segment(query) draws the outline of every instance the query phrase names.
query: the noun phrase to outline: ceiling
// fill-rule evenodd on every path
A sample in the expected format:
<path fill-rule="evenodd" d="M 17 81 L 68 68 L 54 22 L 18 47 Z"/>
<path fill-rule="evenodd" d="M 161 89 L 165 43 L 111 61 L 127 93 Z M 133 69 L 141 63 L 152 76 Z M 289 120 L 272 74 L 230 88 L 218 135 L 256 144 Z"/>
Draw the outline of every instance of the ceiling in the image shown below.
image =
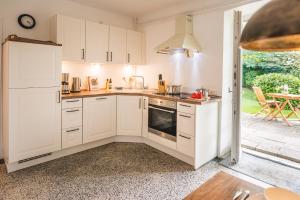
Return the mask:
<path fill-rule="evenodd" d="M 105 10 L 107 10 L 119 13 L 127 16 L 134 17 L 139 17 L 139 16 L 151 14 L 153 12 L 178 4 L 181 4 L 185 2 L 192 1 L 190 0 L 70 0 L 72 1 L 83 4 L 89 6 Z"/>

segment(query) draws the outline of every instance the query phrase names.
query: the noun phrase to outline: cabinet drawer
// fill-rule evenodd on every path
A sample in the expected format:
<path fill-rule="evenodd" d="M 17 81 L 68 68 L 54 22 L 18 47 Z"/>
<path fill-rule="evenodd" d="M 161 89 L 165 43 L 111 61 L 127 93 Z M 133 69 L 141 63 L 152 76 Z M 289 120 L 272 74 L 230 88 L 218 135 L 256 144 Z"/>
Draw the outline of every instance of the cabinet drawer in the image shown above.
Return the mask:
<path fill-rule="evenodd" d="M 194 136 L 195 134 L 195 116 L 190 114 L 184 113 L 179 113 L 181 112 L 177 113 L 177 124 L 178 132 L 182 132 L 191 136 Z"/>
<path fill-rule="evenodd" d="M 178 102 L 177 105 L 177 110 L 180 112 L 192 114 L 196 113 L 195 112 L 195 105 L 191 104 L 184 103 L 180 102 Z"/>
<path fill-rule="evenodd" d="M 183 133 L 180 133 L 179 131 L 177 138 L 177 151 L 178 151 L 189 156 L 194 157 L 195 152 L 195 141 L 194 137 L 192 137 Z"/>
<path fill-rule="evenodd" d="M 82 107 L 82 98 L 78 98 L 74 99 L 67 99 L 62 101 L 62 109 L 72 108 L 81 107 Z"/>
<path fill-rule="evenodd" d="M 64 129 L 62 132 L 62 149 L 67 148 L 82 144 L 82 128 L 80 127 L 76 127 L 74 128 Z"/>
<path fill-rule="evenodd" d="M 64 109 L 62 112 L 62 127 L 63 129 L 73 127 L 81 126 L 82 124 L 82 108 L 72 108 L 70 109 Z"/>

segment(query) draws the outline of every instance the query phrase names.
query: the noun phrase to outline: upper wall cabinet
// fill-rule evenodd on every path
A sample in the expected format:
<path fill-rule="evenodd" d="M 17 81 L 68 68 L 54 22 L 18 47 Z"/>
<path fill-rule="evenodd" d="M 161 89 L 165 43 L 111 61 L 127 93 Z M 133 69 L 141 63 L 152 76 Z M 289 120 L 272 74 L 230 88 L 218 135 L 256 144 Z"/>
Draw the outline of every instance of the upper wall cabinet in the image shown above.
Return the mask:
<path fill-rule="evenodd" d="M 117 27 L 106 25 L 60 15 L 56 15 L 51 22 L 51 39 L 55 42 L 63 45 L 63 60 L 66 61 L 81 62 L 117 64 L 131 64 L 135 65 L 142 64 L 142 42 L 143 38 L 141 33 Z"/>
<path fill-rule="evenodd" d="M 108 62 L 108 53 L 109 30 L 109 26 L 104 24 L 95 23 L 95 22 L 86 21 L 86 60 L 87 62 L 96 63 L 104 63 Z"/>
<path fill-rule="evenodd" d="M 142 33 L 130 30 L 127 30 L 127 63 L 135 65 L 142 64 Z"/>
<path fill-rule="evenodd" d="M 51 36 L 52 38 L 56 43 L 63 44 L 62 52 L 63 56 L 63 60 L 79 62 L 85 60 L 85 20 L 78 19 L 59 15 L 58 15 L 53 19 L 52 24 L 53 25 L 51 29 L 52 32 Z"/>
<path fill-rule="evenodd" d="M 126 62 L 126 29 L 110 26 L 109 37 L 109 43 L 110 59 L 110 63 L 115 64 L 125 64 Z"/>

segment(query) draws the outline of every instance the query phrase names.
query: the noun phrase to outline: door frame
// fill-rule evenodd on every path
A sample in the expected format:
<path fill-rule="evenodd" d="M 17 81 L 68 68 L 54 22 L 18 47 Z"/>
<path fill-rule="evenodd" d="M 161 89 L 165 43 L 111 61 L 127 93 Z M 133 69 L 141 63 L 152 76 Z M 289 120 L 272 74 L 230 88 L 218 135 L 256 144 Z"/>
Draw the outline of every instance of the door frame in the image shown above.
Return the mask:
<path fill-rule="evenodd" d="M 233 92 L 233 135 L 232 139 L 231 158 L 231 162 L 235 164 L 239 162 L 241 155 L 241 115 L 240 117 L 241 111 L 241 100 L 242 86 L 241 82 L 242 78 L 241 51 L 239 47 L 240 35 L 241 37 L 242 29 L 242 12 L 240 11 L 234 11 L 234 36 L 233 57 L 234 65 Z"/>
<path fill-rule="evenodd" d="M 3 99 L 2 97 L 3 93 L 3 89 L 2 80 L 3 80 L 2 76 L 3 72 L 2 62 L 2 47 L 1 45 L 0 52 L 0 91 L 1 95 L 0 102 L 0 135 L 0 159 L 4 158 L 3 157 L 3 119 L 3 111 L 2 107 L 3 107 L 2 103 Z M 0 18 L 0 41 L 2 44 L 3 40 L 3 30 L 4 32 L 3 24 L 3 20 L 4 19 Z"/>

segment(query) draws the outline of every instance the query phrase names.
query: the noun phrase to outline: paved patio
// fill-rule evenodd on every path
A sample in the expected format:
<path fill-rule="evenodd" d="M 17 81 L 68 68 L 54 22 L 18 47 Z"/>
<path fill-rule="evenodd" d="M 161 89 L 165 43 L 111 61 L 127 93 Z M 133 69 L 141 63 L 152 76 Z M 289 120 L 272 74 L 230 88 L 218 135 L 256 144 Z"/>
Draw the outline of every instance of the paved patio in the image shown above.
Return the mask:
<path fill-rule="evenodd" d="M 292 121 L 293 126 L 289 127 L 286 123 L 280 120 L 274 121 L 276 120 L 271 121 L 267 120 L 262 117 L 256 117 L 253 115 L 242 113 L 241 123 L 242 125 L 242 147 L 254 150 L 283 158 L 294 161 L 300 163 L 300 121 Z"/>

